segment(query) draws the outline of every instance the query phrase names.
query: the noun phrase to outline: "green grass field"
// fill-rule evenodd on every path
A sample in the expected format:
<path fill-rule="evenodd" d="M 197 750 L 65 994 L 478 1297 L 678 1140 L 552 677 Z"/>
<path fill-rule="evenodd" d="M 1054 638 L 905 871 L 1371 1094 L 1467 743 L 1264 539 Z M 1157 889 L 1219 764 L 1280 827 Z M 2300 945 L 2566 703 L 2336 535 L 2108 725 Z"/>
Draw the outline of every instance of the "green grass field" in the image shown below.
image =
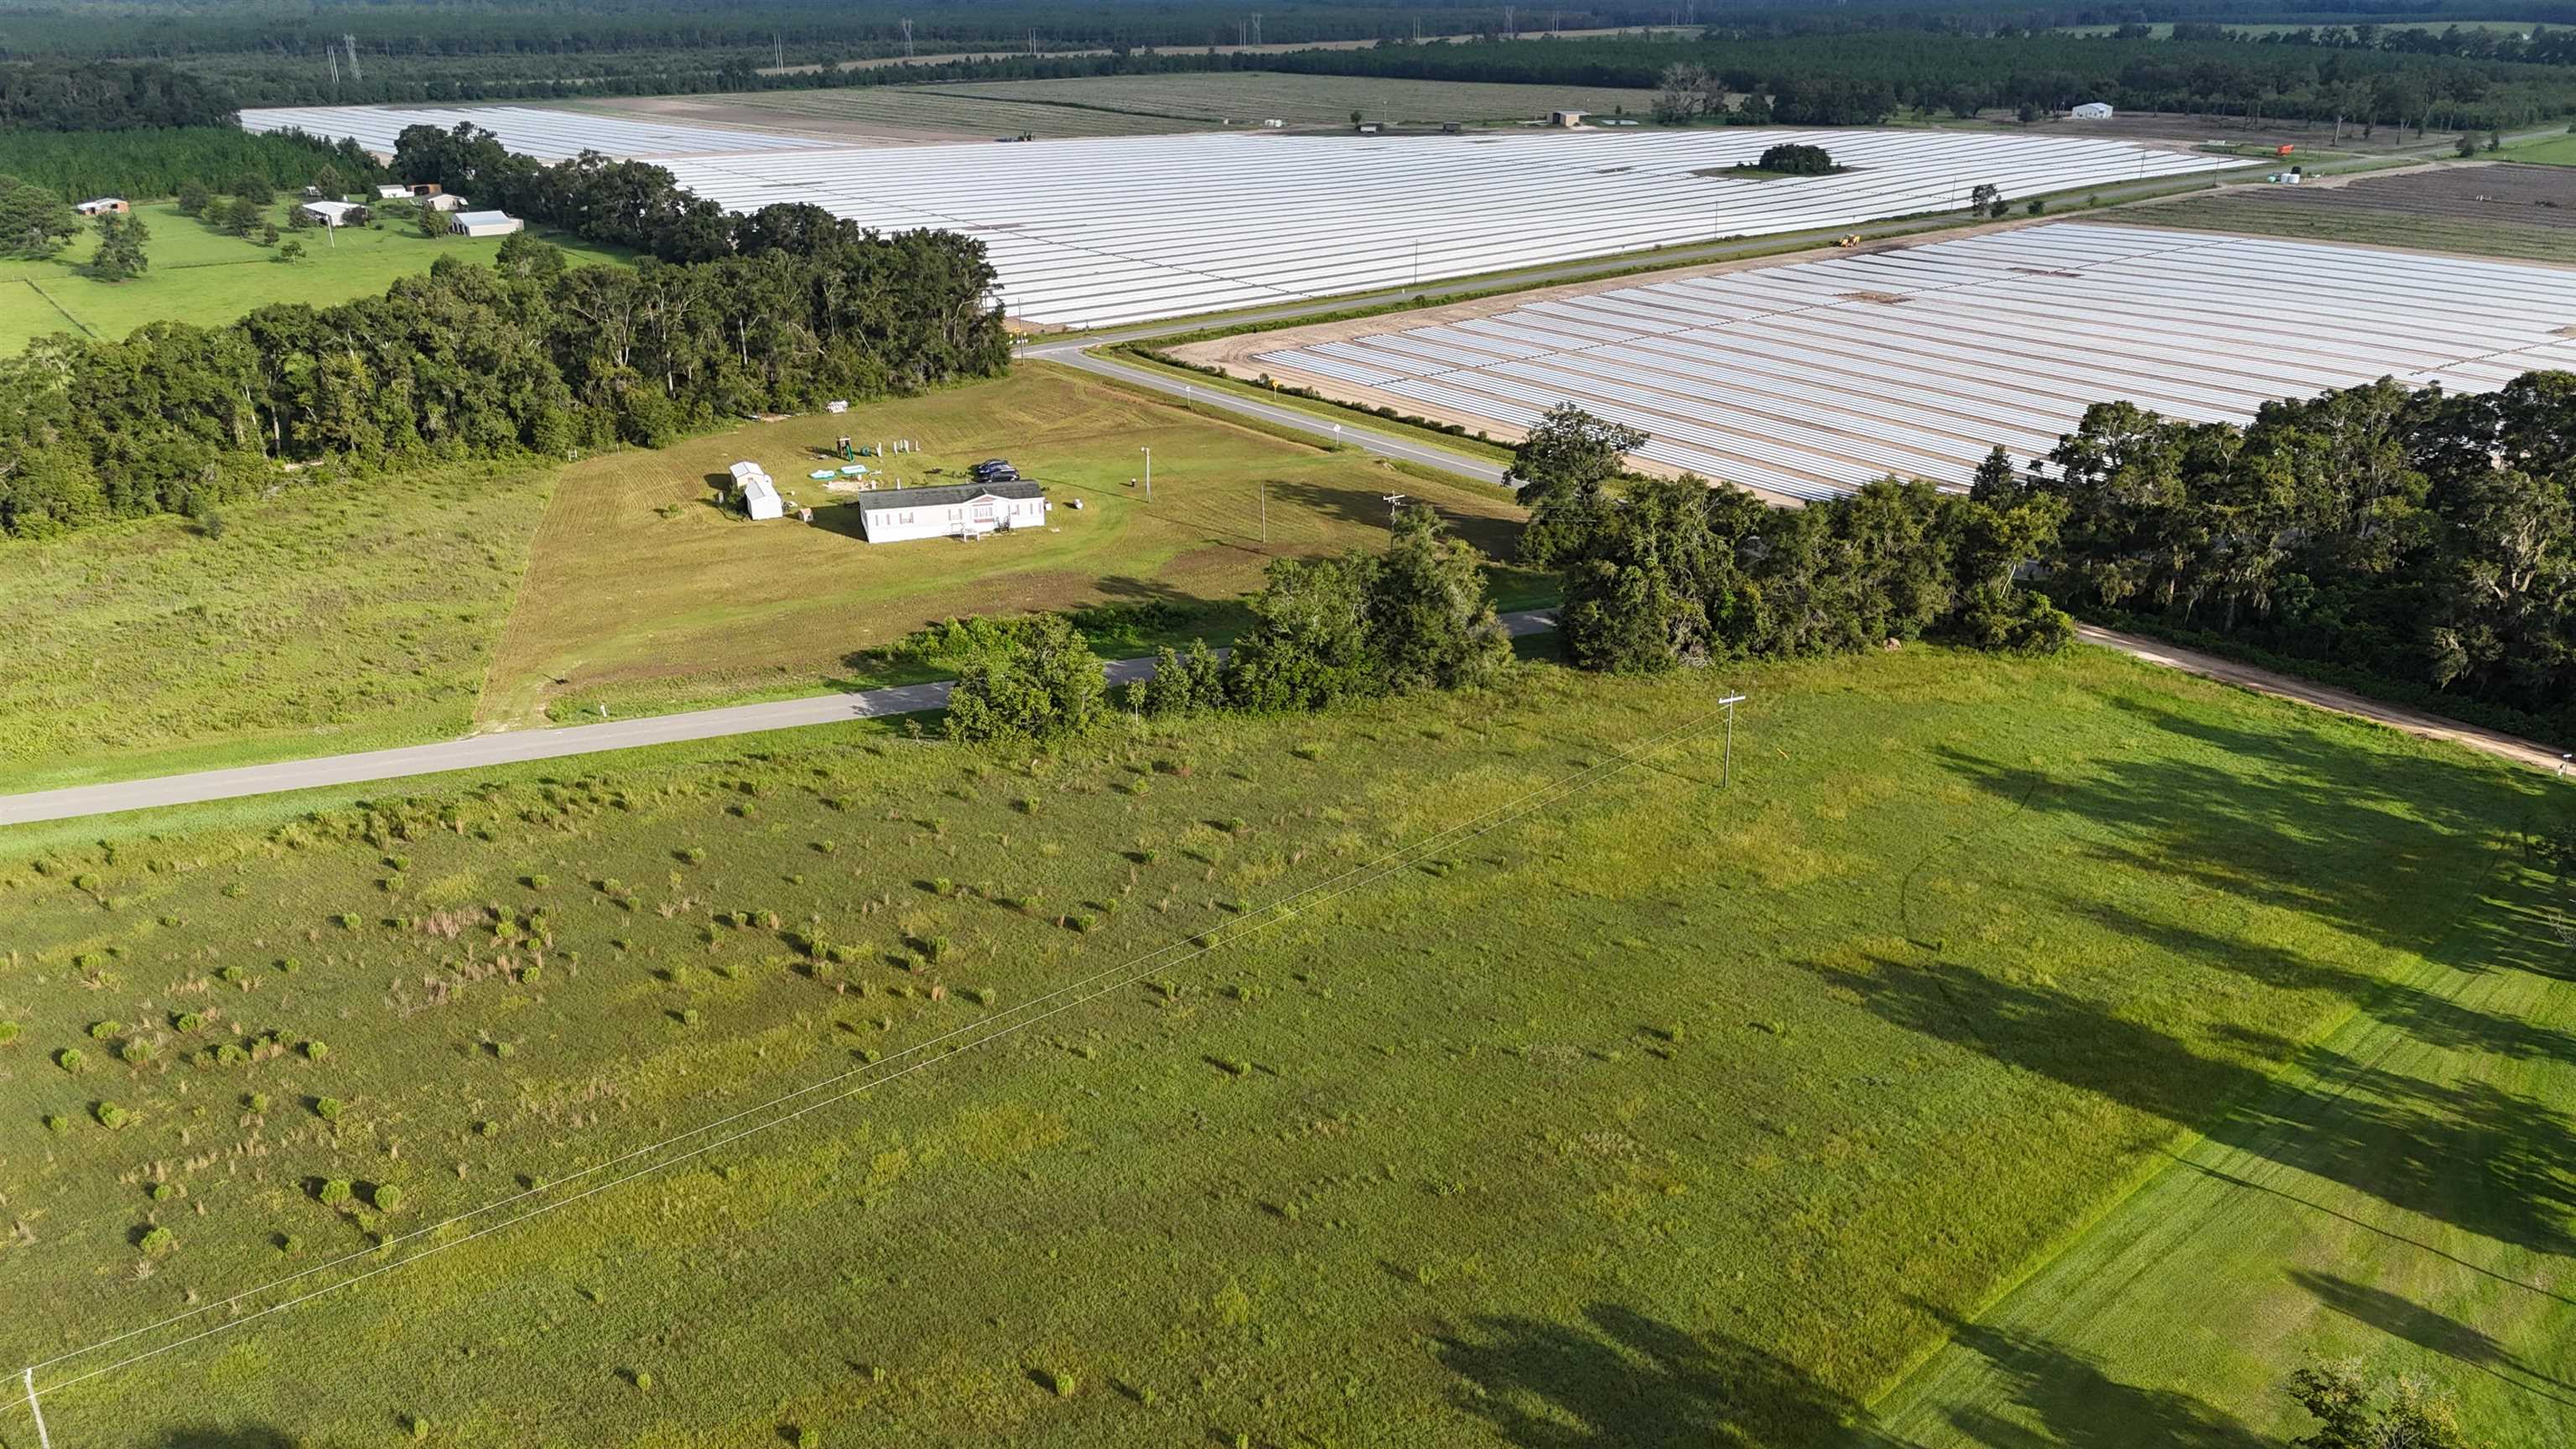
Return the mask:
<path fill-rule="evenodd" d="M 827 414 L 743 427 L 655 452 L 606 455 L 563 470 L 484 700 L 485 723 L 528 723 L 547 711 L 664 709 L 877 681 L 853 655 L 950 616 L 1156 600 L 1190 607 L 1194 630 L 1228 638 L 1241 621 L 1235 603 L 1273 557 L 1381 545 L 1390 492 L 1423 498 L 1494 558 L 1510 557 L 1519 511 L 1502 492 L 1246 429 L 1044 363 L 1021 363 L 1010 378 Z M 872 546 L 861 537 L 854 495 L 831 495 L 805 474 L 839 460 L 822 454 L 845 432 L 864 444 L 908 437 L 924 451 L 876 460 L 910 485 L 959 481 L 970 463 L 999 454 L 1048 487 L 1055 507 L 1046 532 Z M 791 497 L 816 508 L 816 522 L 746 522 L 716 506 L 717 485 L 738 458 L 760 461 Z M 1547 581 L 1508 576 L 1505 592 L 1524 597 Z M 1154 497 L 1142 489 L 1146 447 L 1153 449 Z"/>
<path fill-rule="evenodd" d="M 0 540 L 0 605 L 13 619 L 9 667 L 0 671 L 0 792 L 418 742 L 465 732 L 552 482 L 545 470 L 456 468 L 415 477 L 289 487 L 277 500 L 226 506 L 220 537 L 174 517 L 113 523 L 45 541 Z"/>
<path fill-rule="evenodd" d="M 2559 165 L 2576 165 L 2576 133 L 2511 146 L 2496 154 L 2499 159 L 2529 163 Z"/>
<path fill-rule="evenodd" d="M 501 239 L 422 238 L 404 222 L 388 221 L 378 228 L 343 228 L 336 234 L 284 231 L 287 202 L 271 209 L 284 237 L 301 241 L 307 254 L 296 262 L 279 262 L 276 250 L 219 232 L 161 202 L 136 206 L 150 231 L 149 268 L 141 277 L 121 283 L 96 280 L 84 271 L 96 237 L 86 231 L 57 257 L 42 261 L 0 259 L 0 349 L 15 351 L 37 336 L 66 331 L 113 339 L 155 320 L 216 325 L 271 303 L 300 302 L 325 306 L 383 292 L 397 278 L 425 271 L 439 256 L 454 255 L 488 263 Z M 576 262 L 619 262 L 620 255 L 564 234 L 540 230 L 540 234 L 570 252 Z"/>
<path fill-rule="evenodd" d="M 2394 209 L 2379 211 L 2319 208 L 2288 201 L 2270 202 L 2239 192 L 2120 209 L 2116 217 L 2122 224 L 2163 226 L 2251 235 L 2270 235 L 2322 242 L 2367 244 L 2545 262 L 2576 263 L 2576 229 L 2421 216 Z"/>
<path fill-rule="evenodd" d="M 757 1445 L 914 1445 L 1842 1443 L 1841 1421 L 2138 1182 L 2169 1192 L 2175 1153 L 2350 1215 L 2297 1218 L 2272 1194 L 2242 1190 L 2143 1272 L 2078 1285 L 2157 1327 L 2150 1303 L 2211 1277 L 2327 1311 L 2184 1324 L 2151 1378 L 2085 1322 L 1970 1331 L 2017 1372 L 1955 1401 L 1972 1443 L 2251 1446 L 2286 1424 L 2272 1385 L 2311 1349 L 2356 1343 L 2505 1414 L 2490 1367 L 2542 1387 L 2570 1376 L 2568 953 L 2514 876 L 2513 832 L 2559 787 L 2447 749 L 2088 650 L 2033 664 L 1918 647 L 1860 658 L 1632 683 L 1534 666 L 1497 694 L 1103 735 L 1050 760 L 999 760 L 866 725 L 416 784 L 364 811 L 309 796 L 0 833 L 0 1158 L 9 1168 L 0 1301 L 49 1307 L 0 1319 L 0 1363 L 52 1358 L 113 1333 L 142 1333 L 41 1370 L 55 1443 Z M 2501 1059 L 2472 1080 L 2353 1039 L 2358 1009 L 2426 1048 Z M 1726 790 L 1710 702 L 1720 685 L 1749 688 Z M 2504 1428 L 2568 1437 L 2564 1399 L 2523 1395 Z M 367 1270 L 376 1277 L 266 1316 L 265 1308 Z M 2315 1267 L 2339 1231 L 2372 1249 Z M 2514 1308 L 2447 1331 L 2482 1296 Z"/>

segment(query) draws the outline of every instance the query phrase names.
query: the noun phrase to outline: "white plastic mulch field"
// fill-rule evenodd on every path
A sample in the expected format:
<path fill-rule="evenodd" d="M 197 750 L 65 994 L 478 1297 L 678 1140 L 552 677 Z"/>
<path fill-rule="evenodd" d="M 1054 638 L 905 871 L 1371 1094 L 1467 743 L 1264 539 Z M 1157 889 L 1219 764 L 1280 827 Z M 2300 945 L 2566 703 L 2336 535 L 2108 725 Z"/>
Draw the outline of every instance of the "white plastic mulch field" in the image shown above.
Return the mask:
<path fill-rule="evenodd" d="M 548 161 L 567 159 L 589 149 L 614 158 L 826 148 L 832 143 L 751 129 L 670 124 L 639 118 L 606 116 L 537 107 L 496 105 L 460 107 L 343 106 L 252 109 L 241 112 L 241 126 L 255 132 L 297 130 L 326 139 L 352 139 L 366 149 L 391 153 L 402 130 L 423 123 L 447 130 L 464 121 L 494 133 L 509 150 Z"/>
<path fill-rule="evenodd" d="M 1905 130 L 1522 131 L 1445 136 L 1177 135 L 916 147 L 848 147 L 807 138 L 536 107 L 461 107 L 341 107 L 245 111 L 252 130 L 295 128 L 388 151 L 405 125 L 469 122 L 493 131 L 510 150 L 554 160 L 588 150 L 663 163 L 687 189 L 743 212 L 776 202 L 808 202 L 881 230 L 953 229 L 986 242 L 1009 313 L 1029 323 L 1092 327 L 1256 306 L 1722 238 L 1801 231 L 1959 207 L 1981 183 L 2014 198 L 2245 164 L 2099 138 Z M 1825 177 L 1752 179 L 1721 174 L 1784 141 L 1824 145 L 1847 171 Z"/>
<path fill-rule="evenodd" d="M 2042 226 L 1934 244 L 1657 283 L 1531 303 L 1499 314 L 1257 355 L 1274 374 L 1406 399 L 1429 410 L 1518 429 L 1562 401 L 1648 432 L 1647 460 L 1804 499 L 1832 496 L 1889 473 L 1958 485 L 1996 444 L 2023 460 L 2048 451 L 2093 402 L 2123 400 L 2184 420 L 2245 420 L 2266 401 L 2393 377 L 2463 391 L 2489 391 L 2534 368 L 2576 368 L 2576 272 L 2491 261 L 2090 223 Z"/>
<path fill-rule="evenodd" d="M 1225 310 L 1718 238 L 1833 227 L 1962 205 L 1976 184 L 1993 183 L 2009 198 L 2244 164 L 2100 139 L 1912 131 L 1746 129 L 1687 132 L 1533 132 L 1430 137 L 1191 135 L 691 157 L 666 162 L 686 188 L 738 210 L 802 200 L 881 229 L 950 228 L 986 241 L 1011 315 L 1034 323 L 1097 326 Z M 1785 141 L 1824 145 L 1849 171 L 1829 177 L 1754 180 L 1713 174 Z"/>

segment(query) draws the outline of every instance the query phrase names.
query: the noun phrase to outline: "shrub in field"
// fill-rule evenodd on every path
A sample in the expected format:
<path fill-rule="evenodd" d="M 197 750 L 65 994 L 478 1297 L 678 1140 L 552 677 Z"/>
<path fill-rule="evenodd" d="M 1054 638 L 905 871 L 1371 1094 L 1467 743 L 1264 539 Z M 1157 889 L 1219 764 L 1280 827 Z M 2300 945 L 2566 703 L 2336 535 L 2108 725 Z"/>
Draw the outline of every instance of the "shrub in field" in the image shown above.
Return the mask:
<path fill-rule="evenodd" d="M 400 1210 L 404 1195 L 398 1185 L 386 1183 L 377 1185 L 371 1196 L 372 1205 L 379 1212 L 390 1213 Z"/>
<path fill-rule="evenodd" d="M 497 1135 L 499 1128 L 498 1122 L 491 1119 L 485 1119 L 477 1123 L 476 1130 L 478 1134 L 487 1138 Z"/>
<path fill-rule="evenodd" d="M 216 1046 L 213 1051 L 214 1060 L 220 1065 L 237 1065 L 247 1060 L 247 1052 L 236 1043 L 223 1043 Z"/>
<path fill-rule="evenodd" d="M 649 1392 L 653 1387 L 654 1382 L 653 1375 L 647 1371 L 637 1371 L 632 1374 L 632 1381 L 637 1390 Z"/>
<path fill-rule="evenodd" d="M 172 1021 L 173 1029 L 182 1032 L 190 1032 L 199 1028 L 203 1023 L 203 1015 L 193 1012 L 183 1012 L 176 1015 Z"/>
<path fill-rule="evenodd" d="M 311 1039 L 302 1043 L 301 1050 L 308 1061 L 319 1062 L 328 1055 L 329 1048 L 326 1043 L 318 1039 Z"/>
<path fill-rule="evenodd" d="M 144 1065 L 153 1059 L 154 1051 L 150 1043 L 140 1039 L 126 1041 L 119 1049 L 118 1054 L 127 1063 L 133 1065 Z"/>
<path fill-rule="evenodd" d="M 96 1120 L 103 1126 L 112 1130 L 122 1128 L 132 1120 L 133 1115 L 113 1102 L 101 1101 L 94 1106 L 93 1113 Z"/>
<path fill-rule="evenodd" d="M 43 1118 L 43 1122 L 48 1131 L 60 1135 L 67 1132 L 71 1125 L 70 1118 L 60 1114 L 49 1114 Z"/>
<path fill-rule="evenodd" d="M 1037 1371 L 1037 1376 L 1043 1384 L 1059 1397 L 1068 1397 L 1075 1393 L 1079 1385 L 1078 1375 L 1070 1371 L 1058 1368 L 1042 1368 Z"/>
<path fill-rule="evenodd" d="M 798 1427 L 794 1433 L 794 1442 L 798 1449 L 819 1449 L 821 1439 L 818 1431 L 811 1427 Z"/>
<path fill-rule="evenodd" d="M 527 986 L 535 986 L 541 981 L 542 966 L 530 965 L 521 970 L 518 978 L 521 984 Z"/>
<path fill-rule="evenodd" d="M 270 1104 L 270 1097 L 265 1093 L 254 1092 L 245 1096 L 244 1103 L 248 1110 L 256 1114 L 263 1114 L 268 1111 Z"/>
<path fill-rule="evenodd" d="M 15 1040 L 21 1030 L 17 1022 L 10 1020 L 0 1020 L 0 1044 L 5 1044 Z"/>
<path fill-rule="evenodd" d="M 416 1440 L 426 1439 L 432 1425 L 427 1418 L 419 1416 L 411 1416 L 408 1421 L 410 1436 Z"/>
<path fill-rule="evenodd" d="M 88 1034 L 93 1040 L 104 1041 L 113 1038 L 121 1033 L 123 1029 L 122 1024 L 113 1020 L 103 1020 L 92 1023 L 88 1030 Z"/>
<path fill-rule="evenodd" d="M 147 1197 L 156 1202 L 166 1201 L 175 1194 L 175 1187 L 167 1182 L 155 1182 L 147 1190 Z"/>
<path fill-rule="evenodd" d="M 155 1226 L 144 1232 L 137 1241 L 137 1246 L 149 1257 L 163 1257 L 176 1250 L 177 1240 L 168 1228 Z"/>
<path fill-rule="evenodd" d="M 57 1052 L 56 1060 L 61 1069 L 67 1072 L 79 1072 L 85 1064 L 85 1055 L 80 1049 L 66 1047 Z"/>
<path fill-rule="evenodd" d="M 359 928 L 362 918 L 355 913 L 345 912 L 338 915 L 335 919 L 337 924 L 344 929 L 353 931 Z"/>
<path fill-rule="evenodd" d="M 317 1192 L 317 1200 L 326 1206 L 339 1207 L 352 1201 L 354 1191 L 351 1183 L 344 1179 L 331 1179 L 323 1182 Z"/>
<path fill-rule="evenodd" d="M 342 1115 L 344 1104 L 336 1097 L 322 1096 L 314 1099 L 312 1103 L 312 1109 L 315 1115 L 325 1121 L 335 1121 Z"/>

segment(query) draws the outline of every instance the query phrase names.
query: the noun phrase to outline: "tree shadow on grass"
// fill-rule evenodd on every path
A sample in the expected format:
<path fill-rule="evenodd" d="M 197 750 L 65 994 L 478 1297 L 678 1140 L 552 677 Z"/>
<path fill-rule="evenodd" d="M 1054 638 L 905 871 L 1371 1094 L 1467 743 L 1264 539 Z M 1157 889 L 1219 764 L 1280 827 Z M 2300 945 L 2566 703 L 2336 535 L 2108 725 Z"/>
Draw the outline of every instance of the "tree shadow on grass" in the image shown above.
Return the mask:
<path fill-rule="evenodd" d="M 2453 760 L 2355 748 L 2321 727 L 2256 731 L 2194 716 L 2157 703 L 2113 695 L 2111 703 L 2141 724 L 2188 743 L 2175 748 L 2143 749 L 2131 757 L 2083 759 L 2033 794 L 2028 769 L 1950 747 L 1936 755 L 1952 772 L 2001 801 L 2097 826 L 2070 844 L 2095 860 L 2177 878 L 2236 899 L 2308 914 L 2377 944 L 2418 951 L 2452 923 L 2425 902 L 2452 897 L 2465 913 L 2476 882 L 2444 876 L 2464 842 L 2505 834 L 2536 807 L 2529 782 L 2500 778 L 2483 782 Z"/>
<path fill-rule="evenodd" d="M 1963 1324 L 1929 1303 L 1916 1305 L 1946 1319 L 1956 1344 L 1985 1358 L 2029 1423 L 1974 1404 L 1949 1410 L 1948 1424 L 1970 1443 L 1990 1449 L 2123 1449 L 2147 1443 L 2170 1449 L 2272 1449 L 2273 1442 L 2230 1415 L 2186 1393 L 2122 1383 L 2108 1376 L 2092 1361 L 2032 1335 L 1980 1324 Z"/>
<path fill-rule="evenodd" d="M 1458 1407 L 1489 1422 L 1504 1441 L 1525 1449 L 1607 1449 L 1611 1446 L 1735 1446 L 1885 1445 L 1873 1432 L 1851 1428 L 1860 1417 L 1860 1405 L 1762 1348 L 1718 1334 L 1693 1334 L 1616 1304 L 1596 1303 L 1585 1312 L 1589 1326 L 1517 1317 L 1485 1317 L 1437 1342 L 1438 1361 L 1459 1378 Z"/>
<path fill-rule="evenodd" d="M 1820 977 L 1857 994 L 1865 1008 L 1884 1020 L 2195 1130 L 2216 1142 L 2337 1183 L 2406 1210 L 2516 1246 L 2559 1254 L 2576 1253 L 2576 1119 L 2549 1104 L 2481 1080 L 2427 1082 L 2322 1048 L 2309 1048 L 2300 1063 L 2313 1077 L 2304 1084 L 2279 1082 L 2253 1066 L 2204 1053 L 2160 1030 L 2053 989 L 1999 981 L 1971 969 L 1872 957 L 1860 968 L 1810 964 Z"/>
<path fill-rule="evenodd" d="M 2484 1331 L 2390 1292 L 2328 1274 L 2296 1269 L 2288 1274 L 2292 1282 L 2311 1293 L 2329 1310 L 2379 1331 L 2478 1370 L 2520 1390 L 2574 1407 L 2576 1387 L 2531 1365 Z"/>
<path fill-rule="evenodd" d="M 1436 499 L 1416 496 L 1414 479 L 1390 467 L 1382 472 L 1384 487 L 1378 493 L 1361 488 L 1335 488 L 1300 482 L 1274 482 L 1269 485 L 1272 503 L 1303 509 L 1339 523 L 1385 530 L 1390 526 L 1392 509 L 1384 500 L 1384 495 L 1405 494 L 1410 502 L 1431 506 L 1443 526 L 1489 558 L 1505 562 L 1515 557 L 1523 524 L 1507 517 L 1457 511 L 1444 506 Z M 1493 490 L 1498 500 L 1504 496 L 1499 488 Z"/>

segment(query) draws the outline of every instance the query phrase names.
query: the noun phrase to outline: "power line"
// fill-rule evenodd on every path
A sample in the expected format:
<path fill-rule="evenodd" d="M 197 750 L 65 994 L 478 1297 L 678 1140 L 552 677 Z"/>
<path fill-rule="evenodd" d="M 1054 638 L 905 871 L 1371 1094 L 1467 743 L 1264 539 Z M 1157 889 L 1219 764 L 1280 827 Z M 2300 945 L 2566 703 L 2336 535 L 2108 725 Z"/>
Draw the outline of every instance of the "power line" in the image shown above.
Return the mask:
<path fill-rule="evenodd" d="M 1214 932 L 1196 933 L 1071 982 L 1004 1013 L 940 1033 L 881 1060 L 820 1079 L 796 1090 L 492 1203 L 179 1314 L 28 1364 L 21 1372 L 30 1390 L 23 1406 L 35 1410 L 34 1372 L 232 1305 L 480 1216 L 772 1109 L 972 1032 L 984 1034 L 833 1094 L 464 1234 L 161 1345 L 71 1376 L 45 1390 L 53 1394 L 371 1279 L 668 1168 L 1012 1035 L 1107 995 L 1157 969 L 1178 965 L 1237 942 L 1405 868 L 1408 857 L 1474 840 L 1607 777 L 1626 771 L 1696 733 L 1720 711 L 1714 709 L 1451 827 L 1347 868 Z M 997 1026 L 1016 1013 L 1068 996 L 1052 1008 Z"/>

